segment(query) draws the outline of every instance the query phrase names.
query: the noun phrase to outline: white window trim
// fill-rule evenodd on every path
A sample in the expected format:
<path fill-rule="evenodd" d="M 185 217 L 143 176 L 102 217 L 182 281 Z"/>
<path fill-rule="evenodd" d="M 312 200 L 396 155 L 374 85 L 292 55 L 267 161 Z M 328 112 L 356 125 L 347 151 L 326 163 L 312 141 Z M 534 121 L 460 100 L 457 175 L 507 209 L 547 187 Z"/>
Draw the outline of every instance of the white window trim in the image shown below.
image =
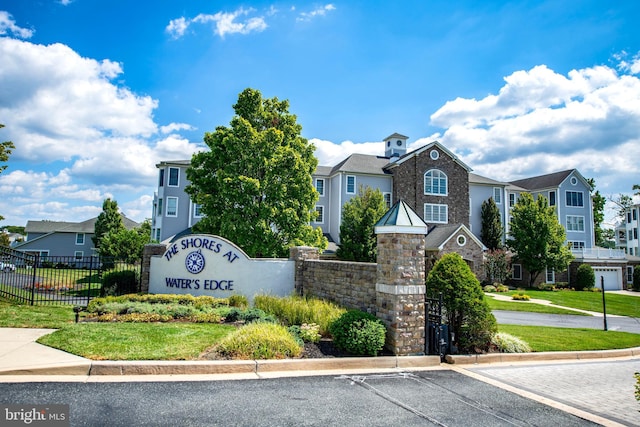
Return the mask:
<path fill-rule="evenodd" d="M 316 205 L 315 207 L 317 213 L 318 209 L 322 211 L 320 217 L 321 215 L 321 219 L 319 221 L 317 215 L 315 220 L 314 218 L 314 223 L 319 224 L 324 224 L 325 210 L 324 206 L 322 205 Z"/>
<path fill-rule="evenodd" d="M 315 188 L 321 198 L 322 197 L 325 195 L 325 179 L 321 178 L 316 178 Z M 322 192 L 318 191 L 318 182 L 322 181 Z"/>
<path fill-rule="evenodd" d="M 545 282 L 548 283 L 554 283 L 556 282 L 555 277 L 555 272 L 552 268 L 550 272 L 549 269 L 545 269 Z M 551 275 L 551 280 L 549 280 L 549 275 Z"/>
<path fill-rule="evenodd" d="M 499 187 L 493 187 L 493 196 L 494 202 L 498 205 L 502 204 L 502 189 Z M 496 198 L 496 195 L 498 195 L 498 198 Z"/>
<path fill-rule="evenodd" d="M 162 198 L 158 198 L 157 203 L 157 207 L 156 216 L 163 216 L 163 214 L 164 202 Z"/>
<path fill-rule="evenodd" d="M 441 224 L 447 224 L 448 222 L 448 205 L 444 204 L 425 203 L 423 209 L 423 215 L 424 221 L 428 223 Z M 438 207 L 438 210 L 440 214 L 440 209 L 444 207 L 446 220 L 444 221 L 436 221 L 432 219 L 428 220 L 427 217 L 427 207 Z"/>
<path fill-rule="evenodd" d="M 566 215 L 565 222 L 566 231 L 569 232 L 585 232 L 585 217 L 581 215 Z M 582 229 L 577 229 L 577 230 L 569 228 L 569 218 L 581 218 L 582 220 Z M 575 225 L 578 226 L 580 222 L 576 222 Z"/>
<path fill-rule="evenodd" d="M 424 195 L 444 196 L 448 196 L 448 187 L 449 189 L 448 180 L 448 175 L 444 172 L 439 169 L 430 169 L 425 172 L 423 176 L 423 185 Z M 426 181 L 427 177 L 427 173 L 428 174 L 432 172 L 438 172 L 444 176 L 445 182 L 445 191 L 444 193 L 440 193 L 428 192 L 427 189 Z M 430 180 L 434 180 L 433 176 L 431 176 Z M 431 187 L 433 188 L 433 184 Z M 440 179 L 442 178 L 437 178 Z"/>
<path fill-rule="evenodd" d="M 84 251 L 74 251 L 74 259 L 82 259 L 84 256 Z"/>
<path fill-rule="evenodd" d="M 571 207 L 580 208 L 584 207 L 585 198 L 584 196 L 584 192 L 580 191 L 566 190 L 565 193 L 565 203 L 567 207 Z M 567 202 L 567 197 L 568 193 L 578 193 L 582 195 L 582 205 L 569 205 Z"/>
<path fill-rule="evenodd" d="M 201 218 L 205 216 L 202 213 L 198 214 L 197 213 L 198 210 L 196 208 L 197 206 L 203 206 L 196 203 L 193 203 L 193 208 L 194 218 Z M 200 208 L 200 212 L 202 212 L 202 207 Z"/>
<path fill-rule="evenodd" d="M 347 175 L 346 178 L 346 184 L 345 191 L 346 189 L 346 194 L 356 194 L 357 188 L 357 180 L 355 175 Z M 349 179 L 352 178 L 353 178 L 353 191 L 349 191 Z"/>
<path fill-rule="evenodd" d="M 167 184 L 168 187 L 179 187 L 180 183 L 180 168 L 176 167 L 169 167 L 168 169 Z M 177 180 L 177 184 L 173 185 L 171 183 L 171 170 L 174 169 L 178 171 Z"/>
<path fill-rule="evenodd" d="M 392 206 L 393 206 L 393 199 L 392 194 L 387 192 L 388 193 L 382 193 L 382 201 L 383 199 L 386 207 L 387 201 L 387 200 L 385 197 L 389 196 L 389 206 L 387 206 L 387 210 L 388 209 Z"/>
<path fill-rule="evenodd" d="M 165 208 L 167 217 L 177 217 L 178 215 L 178 197 L 166 197 L 166 206 Z M 169 207 L 170 205 L 169 200 L 173 200 L 171 199 L 175 200 L 175 214 L 169 214 Z"/>
<path fill-rule="evenodd" d="M 512 275 L 512 279 L 517 280 L 522 280 L 522 265 L 520 264 L 513 264 L 512 268 Z M 513 268 L 514 267 L 518 266 L 518 270 L 520 274 L 517 277 L 515 273 L 515 268 Z"/>
<path fill-rule="evenodd" d="M 547 196 L 549 204 L 549 206 L 556 206 L 557 204 L 557 192 L 554 190 L 552 190 L 548 192 Z M 553 204 L 551 204 L 551 194 L 554 194 L 555 198 L 554 196 L 555 199 Z"/>
<path fill-rule="evenodd" d="M 86 240 L 86 236 L 85 233 L 76 233 L 76 237 L 75 242 L 76 245 L 84 245 Z M 80 244 L 78 241 L 78 237 L 81 236 L 82 236 L 82 241 Z"/>
<path fill-rule="evenodd" d="M 568 242 L 571 244 L 571 249 L 574 250 L 583 250 L 586 246 L 586 242 L 584 241 L 576 240 L 572 240 Z M 575 244 L 579 244 L 577 248 Z"/>

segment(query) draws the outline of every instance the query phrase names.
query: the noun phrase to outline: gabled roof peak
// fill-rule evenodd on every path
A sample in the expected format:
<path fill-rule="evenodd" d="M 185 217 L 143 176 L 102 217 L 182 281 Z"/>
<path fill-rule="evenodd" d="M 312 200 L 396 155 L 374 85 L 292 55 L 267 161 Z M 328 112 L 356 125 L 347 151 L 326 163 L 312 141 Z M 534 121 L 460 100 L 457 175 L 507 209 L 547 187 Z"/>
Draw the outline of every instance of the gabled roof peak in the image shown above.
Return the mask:
<path fill-rule="evenodd" d="M 426 223 L 401 199 L 393 205 L 375 225 L 375 230 L 376 234 L 391 233 L 420 234 L 426 235 L 428 230 Z"/>

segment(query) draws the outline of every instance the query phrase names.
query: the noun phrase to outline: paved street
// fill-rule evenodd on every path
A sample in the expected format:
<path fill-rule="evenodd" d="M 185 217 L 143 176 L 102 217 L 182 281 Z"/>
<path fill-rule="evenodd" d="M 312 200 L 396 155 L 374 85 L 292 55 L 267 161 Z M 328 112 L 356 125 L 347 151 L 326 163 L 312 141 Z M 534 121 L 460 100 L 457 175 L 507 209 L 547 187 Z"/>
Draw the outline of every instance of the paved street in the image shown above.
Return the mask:
<path fill-rule="evenodd" d="M 496 318 L 499 324 L 511 324 L 528 325 L 556 327 L 604 329 L 604 322 L 603 317 L 597 316 L 566 315 L 525 312 L 493 310 L 492 312 Z M 607 322 L 608 330 L 615 331 L 629 332 L 640 334 L 640 319 L 628 317 L 612 316 L 607 316 Z"/>
<path fill-rule="evenodd" d="M 236 426 L 412 426 L 591 426 L 598 424 L 448 369 L 438 369 L 411 373 L 320 376 L 231 381 L 76 383 L 0 383 L 0 404 L 69 404 L 71 425 L 110 426 L 198 426 L 213 425 Z"/>
<path fill-rule="evenodd" d="M 635 400 L 634 393 L 635 379 L 633 374 L 640 371 L 640 359 L 628 360 L 569 363 L 553 363 L 533 365 L 501 366 L 479 366 L 471 367 L 471 371 L 507 384 L 603 417 L 627 425 L 640 425 L 640 404 Z"/>

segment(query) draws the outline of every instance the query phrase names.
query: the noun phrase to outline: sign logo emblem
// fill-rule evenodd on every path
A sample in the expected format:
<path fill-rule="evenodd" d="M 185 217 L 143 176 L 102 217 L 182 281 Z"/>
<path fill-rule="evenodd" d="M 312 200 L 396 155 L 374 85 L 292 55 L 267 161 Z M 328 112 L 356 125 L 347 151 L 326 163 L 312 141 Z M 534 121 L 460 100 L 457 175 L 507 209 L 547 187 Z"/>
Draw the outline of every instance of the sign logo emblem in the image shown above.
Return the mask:
<path fill-rule="evenodd" d="M 187 271 L 193 274 L 197 274 L 201 272 L 204 268 L 205 264 L 205 259 L 200 250 L 194 251 L 188 254 L 186 257 L 185 263 Z"/>

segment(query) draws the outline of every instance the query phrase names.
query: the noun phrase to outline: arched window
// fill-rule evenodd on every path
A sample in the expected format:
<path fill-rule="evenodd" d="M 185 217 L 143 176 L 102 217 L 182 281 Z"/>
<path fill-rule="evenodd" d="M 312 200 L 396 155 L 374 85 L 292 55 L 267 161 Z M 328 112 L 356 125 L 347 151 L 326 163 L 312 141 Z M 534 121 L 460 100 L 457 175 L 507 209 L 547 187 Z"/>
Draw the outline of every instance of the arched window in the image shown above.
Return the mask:
<path fill-rule="evenodd" d="M 424 176 L 424 194 L 441 195 L 448 195 L 447 186 L 447 177 L 445 173 L 439 170 L 434 169 L 426 172 Z"/>

